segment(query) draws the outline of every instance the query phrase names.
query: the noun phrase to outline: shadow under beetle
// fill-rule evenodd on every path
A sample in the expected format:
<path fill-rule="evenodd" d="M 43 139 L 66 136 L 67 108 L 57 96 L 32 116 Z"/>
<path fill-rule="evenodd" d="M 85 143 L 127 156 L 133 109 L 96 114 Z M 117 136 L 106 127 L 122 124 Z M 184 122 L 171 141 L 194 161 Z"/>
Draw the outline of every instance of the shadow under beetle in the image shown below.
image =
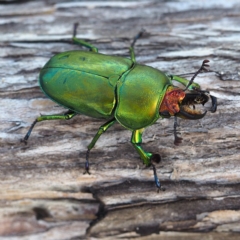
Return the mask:
<path fill-rule="evenodd" d="M 217 99 L 206 91 L 202 91 L 197 83 L 193 83 L 194 78 L 203 70 L 207 70 L 209 60 L 204 60 L 201 67 L 194 75 L 190 81 L 184 78 L 174 75 L 167 75 L 160 71 L 151 67 L 136 63 L 134 49 L 134 45 L 136 41 L 142 34 L 142 32 L 136 35 L 129 49 L 130 53 L 130 59 L 117 56 L 111 56 L 98 53 L 98 49 L 92 45 L 82 40 L 76 38 L 77 23 L 74 26 L 73 42 L 86 47 L 91 51 L 70 51 L 57 54 L 50 59 L 40 71 L 39 82 L 42 91 L 52 100 L 68 109 L 67 113 L 60 115 L 50 115 L 38 117 L 33 123 L 23 140 L 26 143 L 35 124 L 40 121 L 61 119 L 68 120 L 79 114 L 81 114 L 92 117 L 105 119 L 108 121 L 101 126 L 89 145 L 87 150 L 85 168 L 87 173 L 89 173 L 89 153 L 101 135 L 103 133 L 117 121 L 123 126 L 132 132 L 131 142 L 146 166 L 152 166 L 153 170 L 155 183 L 158 189 L 162 189 L 157 174 L 154 162 L 160 162 L 160 155 L 147 152 L 141 147 L 142 139 L 142 134 L 145 128 L 155 123 L 158 118 L 164 118 L 175 117 L 174 128 L 175 144 L 179 144 L 182 139 L 177 136 L 176 131 L 177 124 L 176 117 L 195 120 L 203 118 L 206 113 L 199 110 L 195 109 L 195 105 L 200 104 L 204 105 L 210 98 L 212 102 L 211 112 L 215 112 L 217 107 Z M 184 90 L 174 86 L 172 83 L 173 79 L 185 86 Z"/>

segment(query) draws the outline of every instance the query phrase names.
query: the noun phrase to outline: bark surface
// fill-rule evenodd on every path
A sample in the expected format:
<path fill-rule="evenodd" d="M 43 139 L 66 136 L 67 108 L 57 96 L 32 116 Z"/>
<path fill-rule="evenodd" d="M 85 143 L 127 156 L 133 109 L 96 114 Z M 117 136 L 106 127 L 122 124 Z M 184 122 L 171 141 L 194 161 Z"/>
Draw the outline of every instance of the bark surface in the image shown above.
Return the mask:
<path fill-rule="evenodd" d="M 202 1 L 178 0 L 166 1 L 0 1 L 0 110 L 0 238 L 9 240 L 34 239 L 84 239 L 88 238 L 113 239 L 204 239 L 239 239 L 240 225 L 240 153 L 239 149 L 240 137 L 240 23 L 240 4 L 238 0 Z M 96 46 L 100 53 L 129 57 L 128 49 L 133 38 L 141 29 L 145 29 L 143 36 L 136 42 L 135 51 L 138 62 L 157 68 L 167 73 L 176 74 L 194 73 L 200 66 L 204 59 L 210 59 L 210 72 L 199 74 L 195 81 L 218 98 L 218 110 L 215 114 L 208 113 L 203 119 L 195 121 L 179 120 L 179 131 L 184 141 L 178 146 L 173 145 L 173 118 L 161 120 L 144 131 L 142 147 L 148 151 L 161 154 L 162 160 L 157 166 L 158 177 L 167 191 L 157 193 L 153 178 L 152 168 L 145 168 L 130 142 L 131 132 L 116 124 L 103 134 L 89 155 L 91 175 L 83 174 L 87 147 L 103 121 L 79 115 L 68 121 L 48 121 L 39 123 L 35 126 L 27 145 L 20 141 L 24 136 L 32 123 L 40 114 L 47 115 L 67 111 L 50 100 L 41 92 L 37 81 L 40 68 L 57 52 L 85 49 L 71 43 L 73 24 L 79 22 L 77 37 L 85 40 Z M 184 76 L 190 79 L 193 74 L 188 74 Z"/>

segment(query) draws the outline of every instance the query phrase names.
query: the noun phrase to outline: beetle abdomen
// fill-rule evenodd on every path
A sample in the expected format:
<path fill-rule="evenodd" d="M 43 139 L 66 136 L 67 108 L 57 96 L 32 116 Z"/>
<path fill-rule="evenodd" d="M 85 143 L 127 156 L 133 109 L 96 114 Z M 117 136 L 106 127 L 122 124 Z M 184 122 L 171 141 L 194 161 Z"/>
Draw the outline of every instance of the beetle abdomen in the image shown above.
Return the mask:
<path fill-rule="evenodd" d="M 116 84 L 121 75 L 131 67 L 132 63 L 129 59 L 118 57 L 113 57 L 97 53 L 80 51 L 72 51 L 70 52 L 60 53 L 51 58 L 41 71 L 39 79 L 40 85 L 44 93 L 53 100 L 67 108 L 79 113 L 96 118 L 108 118 L 113 115 L 113 110 L 115 106 L 116 102 L 115 92 Z"/>

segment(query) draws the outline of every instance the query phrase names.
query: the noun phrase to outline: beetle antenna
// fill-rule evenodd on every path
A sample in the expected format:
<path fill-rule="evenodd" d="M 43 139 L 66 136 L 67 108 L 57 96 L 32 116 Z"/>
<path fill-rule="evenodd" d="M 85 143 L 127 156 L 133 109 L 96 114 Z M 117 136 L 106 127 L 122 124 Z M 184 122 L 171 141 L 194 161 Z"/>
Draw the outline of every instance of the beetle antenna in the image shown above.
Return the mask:
<path fill-rule="evenodd" d="M 177 135 L 177 128 L 179 125 L 177 121 L 177 117 L 175 115 L 174 118 L 174 145 L 178 146 L 182 141 L 184 139 L 179 137 Z"/>
<path fill-rule="evenodd" d="M 202 70 L 207 71 L 209 70 L 206 68 L 210 66 L 206 63 L 210 62 L 210 61 L 206 59 L 206 60 L 203 61 L 201 66 L 197 72 L 195 72 L 194 76 L 193 76 L 184 90 L 185 92 L 188 88 L 193 82 L 195 78 Z"/>

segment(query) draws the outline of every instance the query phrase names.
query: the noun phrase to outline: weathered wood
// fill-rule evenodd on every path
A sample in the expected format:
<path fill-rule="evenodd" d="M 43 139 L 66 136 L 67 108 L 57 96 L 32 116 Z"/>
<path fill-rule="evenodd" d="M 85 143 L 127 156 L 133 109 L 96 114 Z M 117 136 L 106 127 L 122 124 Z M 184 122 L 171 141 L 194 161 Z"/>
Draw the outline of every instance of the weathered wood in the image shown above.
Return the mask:
<path fill-rule="evenodd" d="M 1 110 L 0 125 L 0 239 L 73 239 L 96 238 L 182 239 L 202 239 L 204 234 L 204 239 L 239 239 L 240 225 L 240 169 L 239 165 L 240 153 L 239 149 L 240 135 L 239 125 L 240 111 L 240 24 L 240 6 L 239 1 L 148 1 L 53 1 L 14 2 L 7 4 L 0 3 L 0 84 L 0 106 Z M 157 193 L 153 180 L 152 169 L 143 166 L 139 157 L 129 142 L 131 133 L 117 124 L 112 127 L 103 135 L 90 154 L 91 175 L 83 175 L 86 149 L 87 146 L 103 121 L 80 116 L 68 121 L 53 121 L 38 123 L 34 129 L 27 145 L 20 142 L 34 119 L 41 114 L 61 113 L 65 110 L 49 100 L 39 89 L 37 81 L 39 70 L 54 53 L 81 48 L 71 43 L 72 27 L 75 22 L 79 22 L 79 27 L 77 37 L 85 39 L 98 47 L 101 53 L 124 56 L 129 57 L 128 48 L 133 36 L 144 27 L 146 33 L 136 42 L 137 61 L 173 74 L 192 73 L 197 70 L 204 59 L 210 59 L 211 71 L 199 75 L 196 80 L 202 87 L 218 98 L 218 110 L 215 114 L 208 113 L 206 117 L 197 121 L 180 120 L 180 133 L 184 139 L 181 145 L 177 147 L 173 145 L 173 119 L 160 120 L 146 130 L 143 140 L 145 149 L 161 154 L 162 160 L 157 169 L 159 177 L 167 191 Z"/>

